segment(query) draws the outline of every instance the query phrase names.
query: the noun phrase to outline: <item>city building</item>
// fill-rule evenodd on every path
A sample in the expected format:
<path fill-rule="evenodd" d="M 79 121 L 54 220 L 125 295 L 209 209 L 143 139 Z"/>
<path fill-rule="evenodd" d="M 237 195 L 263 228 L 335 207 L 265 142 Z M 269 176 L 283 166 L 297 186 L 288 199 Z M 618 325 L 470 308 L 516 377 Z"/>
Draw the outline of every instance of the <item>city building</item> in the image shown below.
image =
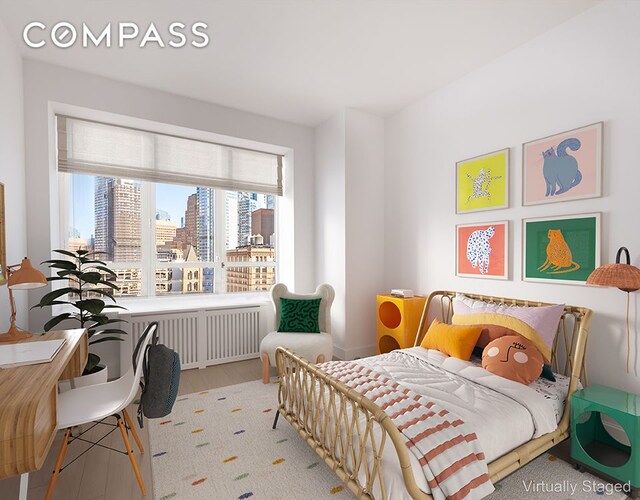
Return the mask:
<path fill-rule="evenodd" d="M 156 246 L 159 247 L 171 242 L 173 242 L 176 237 L 177 231 L 177 224 L 169 220 L 161 219 L 156 219 L 155 225 L 156 229 Z"/>
<path fill-rule="evenodd" d="M 94 209 L 95 215 L 95 251 L 104 252 L 107 260 L 118 262 L 137 262 L 141 260 L 141 192 L 140 183 L 122 179 L 115 179 L 96 175 L 95 182 Z"/>
<path fill-rule="evenodd" d="M 251 213 L 251 236 L 261 235 L 265 245 L 274 246 L 275 243 L 274 238 L 275 233 L 274 218 L 274 208 L 260 208 Z"/>
<path fill-rule="evenodd" d="M 209 188 L 196 187 L 197 203 L 197 259 L 204 262 L 213 262 L 215 257 L 214 238 L 214 190 Z"/>
<path fill-rule="evenodd" d="M 87 242 L 83 239 L 79 237 L 69 237 L 67 243 L 67 250 L 74 252 L 78 250 L 92 250 L 88 246 Z"/>
<path fill-rule="evenodd" d="M 156 212 L 156 220 L 161 221 L 169 221 L 171 218 L 170 214 L 166 211 L 161 209 L 157 209 Z"/>
<path fill-rule="evenodd" d="M 238 246 L 238 193 L 234 191 L 226 191 L 225 206 L 226 230 L 226 249 L 235 248 Z"/>
<path fill-rule="evenodd" d="M 182 269 L 182 293 L 194 293 L 201 292 L 203 287 L 202 285 L 203 279 L 201 267 L 186 267 Z M 187 250 L 184 261 L 187 263 L 198 263 L 199 260 L 194 247 L 190 246 Z"/>
<path fill-rule="evenodd" d="M 237 212 L 238 216 L 238 246 L 243 246 L 248 244 L 250 236 L 255 233 L 252 230 L 252 218 L 251 214 L 258 209 L 267 207 L 268 200 L 268 196 L 263 194 L 244 192 L 238 192 L 238 208 Z M 273 199 L 270 203 L 274 204 Z"/>
<path fill-rule="evenodd" d="M 233 249 L 227 250 L 227 260 L 229 263 L 226 269 L 227 292 L 267 291 L 275 282 L 276 276 L 274 263 L 275 253 L 275 249 L 269 246 L 261 245 L 247 245 Z M 232 262 L 261 262 L 265 265 L 258 267 L 233 267 Z"/>

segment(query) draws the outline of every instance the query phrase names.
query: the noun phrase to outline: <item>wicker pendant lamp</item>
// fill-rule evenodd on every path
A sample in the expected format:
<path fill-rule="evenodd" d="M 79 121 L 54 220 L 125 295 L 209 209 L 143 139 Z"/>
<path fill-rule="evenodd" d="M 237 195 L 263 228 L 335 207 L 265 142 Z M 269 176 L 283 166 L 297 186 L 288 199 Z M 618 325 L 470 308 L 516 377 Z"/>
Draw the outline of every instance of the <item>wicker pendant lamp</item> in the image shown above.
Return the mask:
<path fill-rule="evenodd" d="M 627 247 L 621 247 L 618 251 L 616 257 L 616 263 L 603 265 L 593 271 L 588 278 L 586 284 L 593 285 L 611 287 L 615 287 L 627 293 L 626 320 L 627 346 L 626 370 L 629 374 L 630 344 L 629 309 L 630 298 L 629 293 L 640 289 L 640 269 L 630 264 L 630 256 Z M 624 252 L 626 259 L 626 264 L 620 262 L 621 254 Z"/>

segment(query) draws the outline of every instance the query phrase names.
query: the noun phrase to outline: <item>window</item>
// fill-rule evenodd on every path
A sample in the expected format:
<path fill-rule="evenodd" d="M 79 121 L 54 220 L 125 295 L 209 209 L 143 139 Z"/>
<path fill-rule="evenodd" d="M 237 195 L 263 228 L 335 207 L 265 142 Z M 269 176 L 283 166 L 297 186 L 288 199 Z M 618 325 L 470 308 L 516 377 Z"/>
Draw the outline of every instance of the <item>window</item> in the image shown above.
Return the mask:
<path fill-rule="evenodd" d="M 147 164 L 176 165 L 175 156 L 178 152 L 188 159 L 185 149 L 196 144 L 196 149 L 203 146 L 200 142 L 180 139 L 181 150 L 177 152 L 169 147 L 157 147 L 151 154 L 147 143 L 137 157 L 134 152 L 137 143 L 129 135 L 139 133 L 144 143 L 147 135 L 153 136 L 155 144 L 162 136 L 89 122 L 89 131 L 82 129 L 85 122 L 58 117 L 58 144 L 62 226 L 67 249 L 73 250 L 83 248 L 103 252 L 102 257 L 116 273 L 120 296 L 144 296 L 206 293 L 246 292 L 268 290 L 276 280 L 277 267 L 276 252 L 277 191 L 281 189 L 280 174 L 281 159 L 277 160 L 277 188 L 268 188 L 276 192 L 264 193 L 226 189 L 227 185 L 248 184 L 247 163 L 241 165 L 243 172 L 238 178 L 217 183 L 200 176 L 208 185 L 178 182 L 189 169 L 183 166 L 180 175 L 165 176 L 172 182 L 163 182 L 164 177 L 154 170 L 152 176 Z M 100 157 L 92 158 L 91 142 L 111 141 L 110 146 L 95 147 Z M 107 175 L 103 171 L 114 172 L 119 169 L 128 176 Z M 227 146 L 225 154 L 228 160 L 237 152 Z M 198 151 L 193 161 L 201 161 L 206 152 Z M 95 166 L 101 162 L 108 165 L 104 169 Z M 95 175 L 90 169 L 98 170 L 104 175 Z M 221 150 L 226 147 L 212 145 Z M 93 135 L 90 141 L 85 134 Z"/>

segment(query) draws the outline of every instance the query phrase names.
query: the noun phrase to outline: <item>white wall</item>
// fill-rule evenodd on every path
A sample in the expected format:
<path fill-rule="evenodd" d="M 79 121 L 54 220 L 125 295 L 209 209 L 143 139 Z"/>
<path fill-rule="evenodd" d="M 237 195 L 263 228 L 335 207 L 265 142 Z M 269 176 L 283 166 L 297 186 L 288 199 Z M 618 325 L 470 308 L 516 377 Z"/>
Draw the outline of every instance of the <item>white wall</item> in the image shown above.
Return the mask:
<path fill-rule="evenodd" d="M 51 109 L 59 103 L 182 127 L 279 146 L 292 150 L 286 159 L 285 179 L 285 194 L 279 206 L 281 216 L 278 255 L 282 280 L 295 290 L 307 290 L 314 286 L 314 195 L 313 186 L 314 132 L 311 128 L 141 87 L 30 60 L 24 60 L 24 69 L 26 169 L 30 184 L 30 196 L 39 202 L 27 206 L 28 244 L 33 262 L 40 262 L 49 258 L 52 242 L 56 244 L 58 228 L 50 226 L 49 211 L 57 212 L 57 179 L 52 153 L 54 149 L 51 131 L 53 124 Z M 51 312 L 47 309 L 31 311 L 31 324 L 34 329 L 41 328 Z M 38 301 L 41 294 L 36 291 L 30 294 L 31 306 Z"/>
<path fill-rule="evenodd" d="M 384 124 L 382 119 L 354 109 L 345 109 L 318 127 L 316 133 L 316 275 L 317 281 L 331 283 L 336 290 L 336 298 L 332 310 L 332 322 L 335 356 L 344 359 L 375 354 L 376 295 L 383 290 L 384 240 Z"/>
<path fill-rule="evenodd" d="M 26 209 L 25 184 L 23 87 L 22 60 L 5 27 L 0 20 L 0 67 L 2 67 L 2 78 L 0 78 L 0 180 L 5 186 L 6 239 L 7 245 L 7 265 L 18 264 L 27 253 Z M 17 308 L 17 326 L 28 329 L 27 306 L 27 293 L 18 291 L 14 295 Z M 7 287 L 0 287 L 0 331 L 7 331 L 9 324 L 10 310 Z"/>
<path fill-rule="evenodd" d="M 316 249 L 315 273 L 318 283 L 326 282 L 332 285 L 336 293 L 331 312 L 332 322 L 332 332 L 334 343 L 334 355 L 344 358 L 346 322 L 346 272 L 345 183 L 346 142 L 345 133 L 345 111 L 337 114 L 316 128 L 315 135 L 315 234 Z"/>
<path fill-rule="evenodd" d="M 638 377 L 625 374 L 625 295 L 618 290 L 569 285 L 521 282 L 521 218 L 602 211 L 602 263 L 614 261 L 618 246 L 629 246 L 634 265 L 640 265 L 640 234 L 638 221 L 640 166 L 637 150 L 640 122 L 640 43 L 637 28 L 640 23 L 640 2 L 610 1 L 595 7 L 460 80 L 411 105 L 386 120 L 386 160 L 385 286 L 414 288 L 424 293 L 440 288 L 566 303 L 589 307 L 595 311 L 588 352 L 590 381 L 638 391 Z M 521 143 L 601 120 L 605 122 L 604 145 L 604 197 L 597 199 L 521 207 Z M 455 161 L 511 146 L 510 209 L 455 216 Z M 454 274 L 455 224 L 462 223 L 510 219 L 511 281 L 456 278 Z M 640 293 L 632 295 L 632 325 L 636 324 Z M 637 335 L 637 326 L 633 326 L 632 337 Z"/>

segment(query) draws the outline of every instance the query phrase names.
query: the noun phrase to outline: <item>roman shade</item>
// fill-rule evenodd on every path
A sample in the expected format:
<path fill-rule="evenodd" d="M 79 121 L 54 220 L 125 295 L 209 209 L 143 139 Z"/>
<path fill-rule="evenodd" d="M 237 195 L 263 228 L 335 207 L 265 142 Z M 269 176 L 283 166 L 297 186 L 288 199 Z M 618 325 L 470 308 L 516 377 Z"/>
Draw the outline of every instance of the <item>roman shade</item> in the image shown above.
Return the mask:
<path fill-rule="evenodd" d="M 70 172 L 158 182 L 185 184 L 204 187 L 282 195 L 282 156 L 275 154 L 131 128 L 116 126 L 98 122 L 57 115 L 57 163 L 59 172 Z"/>

